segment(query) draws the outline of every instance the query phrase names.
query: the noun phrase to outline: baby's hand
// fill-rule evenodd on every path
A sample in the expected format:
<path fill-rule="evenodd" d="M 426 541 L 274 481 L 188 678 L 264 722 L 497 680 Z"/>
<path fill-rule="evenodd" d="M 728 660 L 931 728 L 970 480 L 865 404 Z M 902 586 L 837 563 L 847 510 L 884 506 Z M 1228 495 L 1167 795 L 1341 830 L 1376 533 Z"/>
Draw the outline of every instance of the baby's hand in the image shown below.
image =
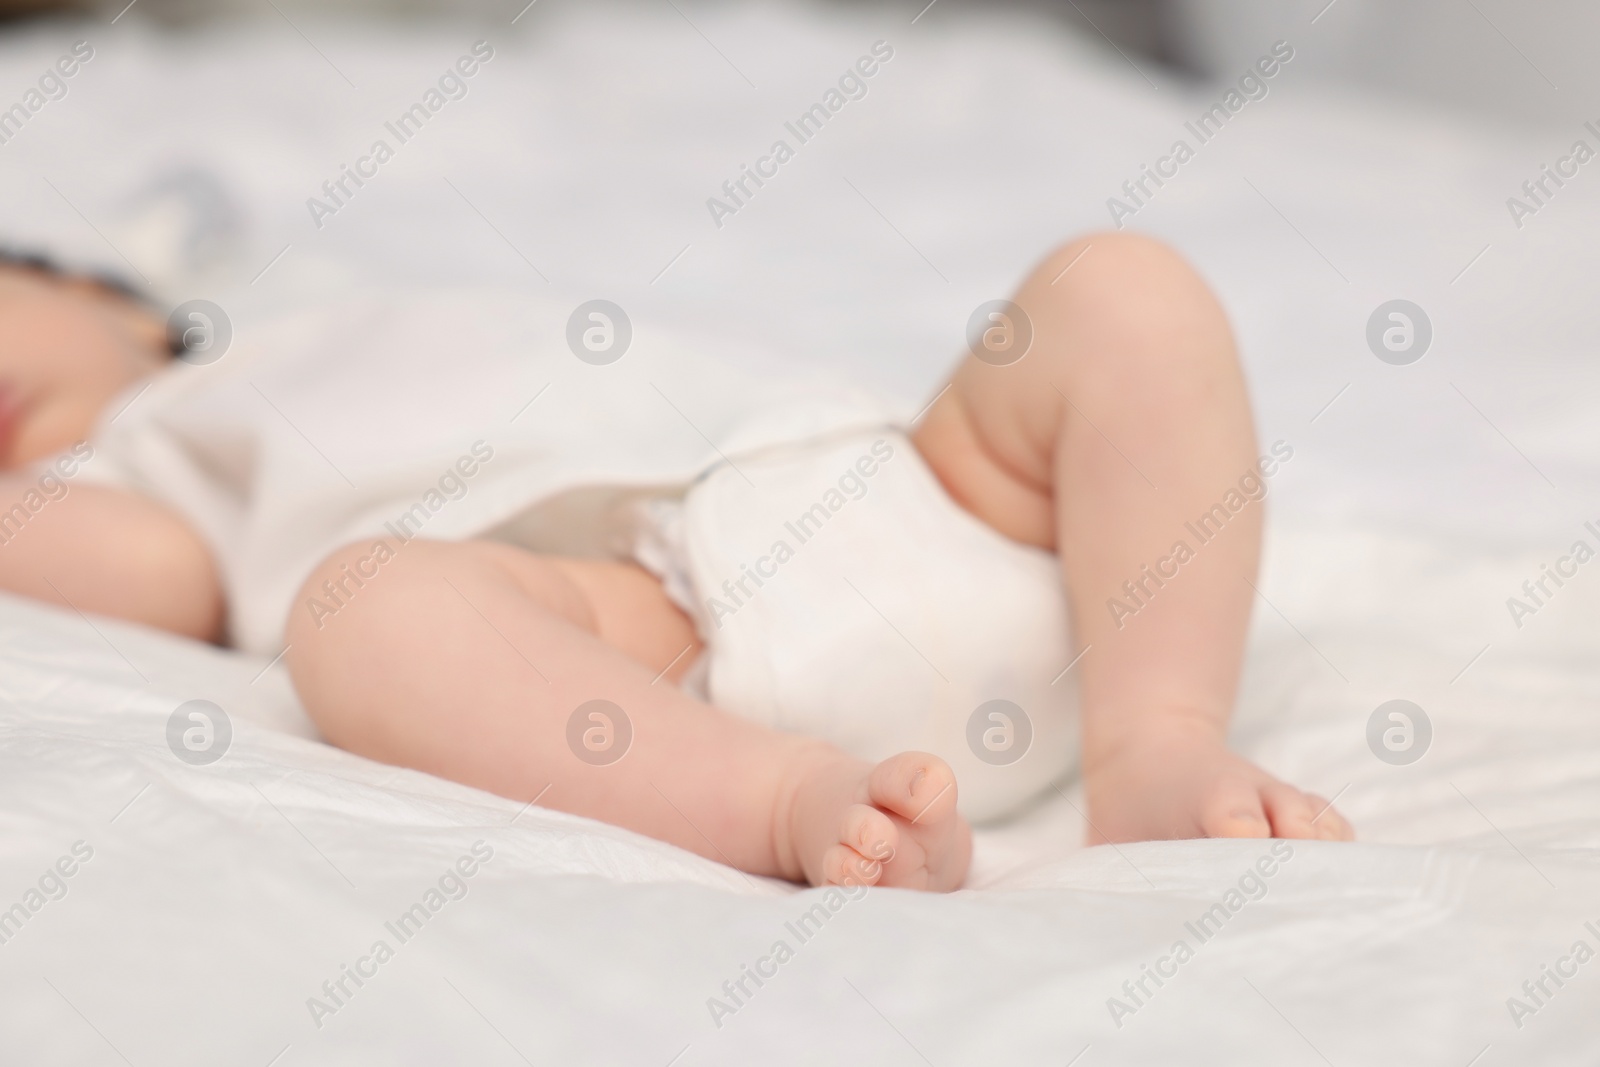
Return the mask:
<path fill-rule="evenodd" d="M 1229 750 L 1215 728 L 1180 716 L 1124 736 L 1084 760 L 1091 843 L 1203 837 L 1281 838 L 1347 841 L 1355 838 L 1350 824 L 1324 799 L 1282 783 Z"/>

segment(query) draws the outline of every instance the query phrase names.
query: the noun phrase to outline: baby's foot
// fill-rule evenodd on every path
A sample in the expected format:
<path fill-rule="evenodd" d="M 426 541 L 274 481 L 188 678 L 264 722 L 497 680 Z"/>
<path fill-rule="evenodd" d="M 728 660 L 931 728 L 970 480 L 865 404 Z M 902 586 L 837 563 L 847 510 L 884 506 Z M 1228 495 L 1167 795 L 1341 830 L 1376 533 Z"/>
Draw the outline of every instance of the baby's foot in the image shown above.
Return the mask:
<path fill-rule="evenodd" d="M 819 759 L 796 784 L 789 808 L 789 846 L 800 875 L 810 884 L 877 885 L 939 891 L 957 889 L 965 878 L 972 850 L 969 825 L 956 809 L 957 790 L 953 773 L 945 762 L 930 754 L 907 751 L 873 766 L 835 753 Z"/>
<path fill-rule="evenodd" d="M 1349 841 L 1354 837 L 1350 824 L 1323 799 L 1283 783 L 1229 750 L 1215 727 L 1177 718 L 1106 749 L 1099 757 L 1085 760 L 1085 781 L 1091 824 L 1090 836 L 1093 843 L 1201 837 L 1283 838 Z"/>

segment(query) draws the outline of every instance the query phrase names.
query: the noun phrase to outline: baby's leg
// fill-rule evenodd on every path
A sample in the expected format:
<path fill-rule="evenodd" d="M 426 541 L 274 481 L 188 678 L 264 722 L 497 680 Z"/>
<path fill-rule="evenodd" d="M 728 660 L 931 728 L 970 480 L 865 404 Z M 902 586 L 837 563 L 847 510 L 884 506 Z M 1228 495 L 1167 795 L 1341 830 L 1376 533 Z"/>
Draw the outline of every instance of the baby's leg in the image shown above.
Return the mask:
<path fill-rule="evenodd" d="M 908 752 L 872 767 L 817 741 L 770 731 L 691 698 L 672 683 L 699 651 L 693 628 L 647 573 L 631 565 L 538 556 L 504 544 L 412 541 L 379 566 L 366 542 L 338 551 L 307 581 L 290 619 L 288 663 L 305 706 L 331 742 L 371 758 L 416 768 L 506 796 L 610 822 L 758 874 L 816 883 L 847 881 L 947 890 L 961 884 L 970 854 L 969 832 L 956 813 L 954 780 L 948 766 L 934 756 Z M 608 765 L 581 758 L 569 743 L 569 720 L 580 706 L 598 698 L 624 710 L 632 735 L 623 755 Z M 322 583 L 333 582 L 341 603 L 333 615 L 307 609 L 309 598 L 331 603 Z M 349 574 L 374 572 L 357 587 Z M 604 731 L 604 720 L 587 720 L 584 725 Z"/>
<path fill-rule="evenodd" d="M 1348 825 L 1319 799 L 1277 781 L 1225 749 L 1225 733 L 1235 697 L 1257 570 L 1263 504 L 1248 502 L 1203 544 L 1188 528 L 1255 473 L 1258 458 L 1247 397 L 1225 316 L 1206 286 L 1182 260 L 1152 239 L 1105 233 L 1070 244 L 1048 258 L 1014 297 L 1035 330 L 1031 348 L 1020 362 L 1000 367 L 969 356 L 914 437 L 952 496 L 1004 534 L 1060 554 L 1079 648 L 1085 773 L 1094 838 L 1117 840 L 1193 836 L 1348 837 Z M 1193 557 L 1179 563 L 1173 550 L 1184 541 Z"/>

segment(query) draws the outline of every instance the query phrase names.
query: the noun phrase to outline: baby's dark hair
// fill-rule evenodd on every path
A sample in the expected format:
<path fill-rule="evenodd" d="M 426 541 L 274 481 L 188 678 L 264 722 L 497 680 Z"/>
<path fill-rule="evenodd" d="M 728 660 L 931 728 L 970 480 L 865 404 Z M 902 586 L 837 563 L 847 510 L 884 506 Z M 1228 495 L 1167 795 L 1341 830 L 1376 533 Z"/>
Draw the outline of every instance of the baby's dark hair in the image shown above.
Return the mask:
<path fill-rule="evenodd" d="M 84 281 L 110 294 L 127 300 L 157 313 L 157 304 L 147 293 L 112 272 L 68 269 L 46 254 L 36 251 L 0 246 L 0 267 L 8 267 L 56 279 Z M 186 350 L 181 334 L 175 334 L 169 330 L 168 343 L 169 353 L 176 358 Z"/>
<path fill-rule="evenodd" d="M 43 253 L 0 246 L 0 265 L 9 266 L 56 278 L 85 280 L 110 292 L 144 304 L 150 303 L 142 292 L 121 278 L 109 272 L 68 270 L 51 257 Z"/>

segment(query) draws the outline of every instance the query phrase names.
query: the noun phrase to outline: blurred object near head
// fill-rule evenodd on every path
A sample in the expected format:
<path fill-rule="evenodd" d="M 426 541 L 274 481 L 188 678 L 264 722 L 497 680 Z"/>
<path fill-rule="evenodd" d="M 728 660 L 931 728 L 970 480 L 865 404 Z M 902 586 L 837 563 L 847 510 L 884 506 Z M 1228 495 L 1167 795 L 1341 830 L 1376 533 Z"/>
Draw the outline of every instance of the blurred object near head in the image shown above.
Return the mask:
<path fill-rule="evenodd" d="M 1583 110 L 1587 100 L 1600 97 L 1600 70 L 1588 53 L 1600 36 L 1600 5 L 1590 0 L 1319 0 L 987 0 L 982 8 L 997 12 L 1020 8 L 1049 13 L 1074 27 L 1085 41 L 1207 79 L 1232 80 L 1278 39 L 1295 45 L 1297 77 L 1313 82 L 1343 85 L 1376 95 L 1411 98 L 1499 122 L 1565 124 L 1594 118 Z M 523 0 L 277 0 L 57 0 L 0 0 L 0 18 L 86 10 L 170 23 L 294 13 L 376 17 L 457 16 L 500 18 L 522 6 Z M 897 8 L 901 0 L 810 0 L 817 8 Z M 527 4 L 538 12 L 558 6 L 549 0 Z M 704 7 L 703 0 L 682 0 L 686 8 Z"/>
<path fill-rule="evenodd" d="M 242 250 L 245 236 L 245 212 L 222 177 L 206 167 L 193 164 L 177 164 L 156 173 L 129 193 L 117 207 L 110 224 L 120 246 L 138 263 L 158 288 L 180 287 L 233 265 Z"/>

